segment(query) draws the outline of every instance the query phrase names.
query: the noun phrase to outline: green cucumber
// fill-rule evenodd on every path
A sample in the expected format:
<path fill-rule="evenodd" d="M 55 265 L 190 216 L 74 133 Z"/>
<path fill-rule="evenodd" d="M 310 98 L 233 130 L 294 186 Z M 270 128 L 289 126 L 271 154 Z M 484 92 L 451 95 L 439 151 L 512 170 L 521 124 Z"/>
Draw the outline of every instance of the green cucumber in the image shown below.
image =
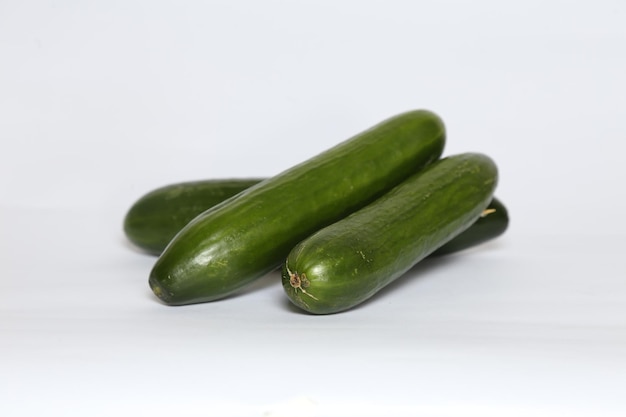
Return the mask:
<path fill-rule="evenodd" d="M 293 246 L 311 233 L 340 219 L 364 206 L 440 157 L 445 143 L 445 129 L 440 117 L 428 111 L 418 110 L 404 113 L 386 120 L 322 153 L 275 176 L 257 184 L 202 213 L 183 228 L 171 241 L 158 259 L 149 276 L 149 284 L 155 295 L 168 305 L 179 305 L 211 301 L 226 297 L 280 265 Z"/>
<path fill-rule="evenodd" d="M 482 154 L 466 153 L 442 159 L 414 175 L 368 206 L 325 228 L 318 231 L 295 246 L 288 256 L 283 266 L 282 277 L 283 286 L 289 298 L 297 306 L 313 314 L 328 314 L 347 310 L 361 303 L 406 272 L 422 259 L 472 225 L 480 216 L 491 201 L 497 182 L 497 167 L 490 158 Z"/>
<path fill-rule="evenodd" d="M 217 204 L 261 181 L 261 178 L 243 179 L 232 178 L 185 182 L 167 185 L 151 191 L 137 200 L 128 211 L 124 219 L 124 232 L 128 239 L 139 248 L 153 255 L 160 255 L 167 245 L 180 230 L 198 215 Z M 448 255 L 475 246 L 497 237 L 505 232 L 509 221 L 507 209 L 500 200 L 494 198 L 481 217 L 468 229 L 432 253 L 431 256 Z"/>
<path fill-rule="evenodd" d="M 509 217 L 507 209 L 501 201 L 494 197 L 492 201 L 477 220 L 466 230 L 434 251 L 430 256 L 433 257 L 447 255 L 473 247 L 495 238 L 501 235 L 507 230 L 509 223 Z"/>
<path fill-rule="evenodd" d="M 197 215 L 261 181 L 261 179 L 252 178 L 250 179 L 227 179 L 184 182 L 169 185 L 155 189 L 138 199 L 131 207 L 124 218 L 123 229 L 126 236 L 133 244 L 151 254 L 159 255 L 175 235 Z"/>

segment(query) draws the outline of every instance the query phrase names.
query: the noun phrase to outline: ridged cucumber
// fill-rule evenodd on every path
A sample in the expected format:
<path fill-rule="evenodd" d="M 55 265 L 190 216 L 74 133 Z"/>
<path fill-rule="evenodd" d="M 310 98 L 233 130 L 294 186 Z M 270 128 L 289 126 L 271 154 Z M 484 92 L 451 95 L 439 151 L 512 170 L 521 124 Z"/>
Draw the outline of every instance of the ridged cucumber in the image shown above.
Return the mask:
<path fill-rule="evenodd" d="M 372 201 L 408 177 L 439 158 L 445 143 L 445 130 L 441 118 L 429 111 L 419 110 L 404 113 L 386 120 L 371 128 L 308 160 L 254 186 L 199 215 L 180 231 L 162 253 L 150 273 L 149 284 L 155 294 L 166 304 L 177 305 L 211 301 L 225 297 L 279 266 L 294 245 L 315 231 L 342 218 Z"/>
<path fill-rule="evenodd" d="M 261 181 L 258 177 L 248 179 L 220 179 L 184 182 L 169 185 L 155 189 L 144 195 L 133 204 L 126 214 L 123 224 L 123 230 L 128 239 L 138 247 L 152 254 L 159 255 L 175 235 L 195 217 L 210 208 Z"/>
<path fill-rule="evenodd" d="M 196 216 L 238 193 L 264 180 L 260 178 L 242 179 L 230 178 L 228 179 L 215 179 L 177 183 L 164 186 L 151 191 L 139 198 L 128 211 L 124 219 L 124 232 L 128 239 L 139 248 L 153 255 L 160 255 L 172 238 Z M 438 256 L 454 253 L 480 244 L 500 236 L 506 231 L 509 221 L 507 209 L 501 201 L 495 197 L 478 220 L 469 228 L 436 250 L 429 256 Z"/>
<path fill-rule="evenodd" d="M 290 300 L 300 308 L 315 314 L 328 314 L 347 310 L 361 303 L 402 275 L 422 259 L 469 227 L 478 219 L 491 200 L 497 183 L 497 167 L 489 157 L 481 154 L 468 153 L 445 158 L 414 175 L 368 206 L 329 226 L 318 231 L 295 246 L 288 256 L 283 267 L 282 278 L 283 286 Z"/>

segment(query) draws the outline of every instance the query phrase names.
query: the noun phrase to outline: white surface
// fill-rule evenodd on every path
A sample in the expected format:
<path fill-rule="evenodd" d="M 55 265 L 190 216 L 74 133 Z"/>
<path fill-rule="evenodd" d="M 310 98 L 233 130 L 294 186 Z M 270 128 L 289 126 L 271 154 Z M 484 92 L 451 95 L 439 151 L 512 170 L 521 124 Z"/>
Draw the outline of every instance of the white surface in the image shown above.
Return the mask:
<path fill-rule="evenodd" d="M 626 414 L 626 269 L 622 258 L 626 243 L 623 154 L 626 131 L 626 5 L 622 1 L 564 2 L 427 1 L 261 2 L 84 2 L 4 1 L 0 6 L 0 393 L 3 416 L 108 416 L 112 415 L 249 416 L 619 416 Z M 209 304 L 172 308 L 159 304 L 149 291 L 146 279 L 154 259 L 132 249 L 124 240 L 120 225 L 127 207 L 144 192 L 167 183 L 202 178 L 272 175 L 396 113 L 421 106 L 439 112 L 448 126 L 447 154 L 474 150 L 490 154 L 501 168 L 498 194 L 511 210 L 512 226 L 504 237 L 478 249 L 424 264 L 370 302 L 348 313 L 324 317 L 302 315 L 288 305 L 274 274 L 235 297 Z"/>

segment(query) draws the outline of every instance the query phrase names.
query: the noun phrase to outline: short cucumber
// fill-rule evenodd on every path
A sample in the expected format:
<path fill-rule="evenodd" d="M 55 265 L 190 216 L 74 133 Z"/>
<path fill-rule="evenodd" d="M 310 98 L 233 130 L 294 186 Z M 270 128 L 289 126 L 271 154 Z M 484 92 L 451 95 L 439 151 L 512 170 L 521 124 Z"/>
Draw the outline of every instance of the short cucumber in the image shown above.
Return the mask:
<path fill-rule="evenodd" d="M 293 246 L 311 233 L 340 219 L 367 204 L 440 157 L 445 143 L 445 129 L 440 117 L 428 111 L 418 109 L 395 116 L 312 158 L 254 186 L 199 215 L 180 231 L 164 250 L 150 273 L 149 284 L 155 294 L 166 304 L 177 305 L 210 301 L 226 297 L 280 265 Z"/>
<path fill-rule="evenodd" d="M 219 179 L 199 181 L 194 181 L 171 184 L 151 191 L 140 198 L 132 205 L 125 216 L 123 226 L 124 232 L 128 239 L 138 247 L 152 254 L 159 255 L 175 235 L 196 216 L 208 209 L 261 181 L 258 177 L 248 179 Z"/>
<path fill-rule="evenodd" d="M 128 211 L 124 220 L 124 231 L 128 239 L 139 248 L 153 255 L 159 255 L 175 235 L 197 215 L 263 180 L 259 178 L 245 179 L 230 178 L 232 179 L 215 179 L 185 182 L 167 185 L 151 191 L 137 200 Z M 507 229 L 509 221 L 507 209 L 501 201 L 495 197 L 483 214 L 472 226 L 432 253 L 431 256 L 448 255 L 475 246 L 500 236 Z"/>
<path fill-rule="evenodd" d="M 296 306 L 315 314 L 328 314 L 347 310 L 361 303 L 402 275 L 419 261 L 468 228 L 476 221 L 491 201 L 497 182 L 497 167 L 489 157 L 481 154 L 469 153 L 445 158 L 414 175 L 368 206 L 329 226 L 318 231 L 295 246 L 284 263 L 282 275 L 283 286 L 289 298 Z"/>

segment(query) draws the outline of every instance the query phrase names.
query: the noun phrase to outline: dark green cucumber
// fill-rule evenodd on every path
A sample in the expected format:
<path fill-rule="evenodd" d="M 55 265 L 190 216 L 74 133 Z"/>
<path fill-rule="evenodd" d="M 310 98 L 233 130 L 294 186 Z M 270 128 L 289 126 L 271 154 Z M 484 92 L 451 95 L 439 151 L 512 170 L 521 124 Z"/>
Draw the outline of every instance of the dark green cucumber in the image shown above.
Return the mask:
<path fill-rule="evenodd" d="M 501 201 L 494 197 L 490 204 L 483 212 L 479 218 L 466 230 L 434 251 L 430 256 L 433 257 L 446 255 L 461 251 L 493 239 L 501 235 L 507 230 L 509 223 L 509 217 L 507 209 Z"/>
<path fill-rule="evenodd" d="M 123 226 L 124 232 L 128 239 L 138 247 L 152 254 L 159 255 L 175 235 L 197 215 L 261 181 L 261 179 L 252 178 L 250 179 L 228 179 L 197 181 L 186 182 L 173 184 L 158 188 L 144 195 L 133 204 L 125 216 Z"/>
<path fill-rule="evenodd" d="M 419 261 L 468 228 L 477 220 L 491 201 L 497 182 L 497 168 L 490 158 L 482 154 L 468 153 L 445 158 L 414 175 L 368 206 L 315 233 L 295 246 L 284 263 L 282 275 L 283 286 L 290 300 L 297 306 L 311 313 L 322 314 L 336 313 L 356 306 L 402 275 Z"/>
<path fill-rule="evenodd" d="M 160 255 L 170 241 L 179 231 L 199 214 L 257 183 L 264 179 L 237 179 L 231 178 L 177 183 L 158 188 L 144 195 L 131 206 L 124 219 L 124 231 L 128 239 L 138 247 L 153 255 Z M 506 231 L 509 221 L 507 209 L 501 201 L 495 197 L 483 214 L 472 226 L 434 252 L 430 256 L 448 255 L 475 246 L 500 236 Z"/>
<path fill-rule="evenodd" d="M 342 218 L 372 201 L 408 177 L 439 158 L 445 143 L 444 125 L 438 116 L 428 111 L 417 110 L 395 116 L 280 174 L 259 183 L 199 215 L 180 231 L 162 253 L 150 273 L 149 284 L 155 294 L 166 304 L 177 305 L 210 301 L 226 297 L 280 265 L 293 246 L 313 232 Z"/>

